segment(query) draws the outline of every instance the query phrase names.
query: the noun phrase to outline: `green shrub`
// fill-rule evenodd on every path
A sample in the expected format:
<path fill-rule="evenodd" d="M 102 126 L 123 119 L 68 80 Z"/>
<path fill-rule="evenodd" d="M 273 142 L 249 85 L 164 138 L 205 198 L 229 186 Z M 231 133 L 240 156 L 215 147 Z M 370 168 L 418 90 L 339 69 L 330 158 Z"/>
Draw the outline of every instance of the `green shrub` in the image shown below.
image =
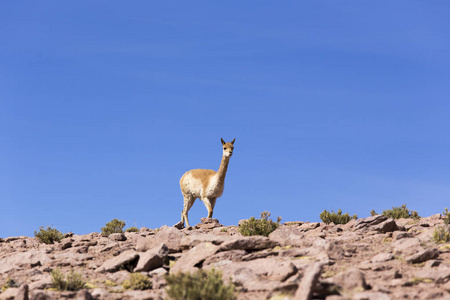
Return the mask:
<path fill-rule="evenodd" d="M 165 278 L 168 285 L 167 292 L 169 299 L 178 300 L 230 300 L 235 298 L 234 294 L 235 288 L 233 284 L 227 285 L 222 281 L 222 272 L 212 269 L 208 272 L 201 269 L 193 273 L 182 273 L 166 275 Z"/>
<path fill-rule="evenodd" d="M 446 227 L 441 226 L 437 226 L 439 227 L 436 227 L 433 233 L 433 240 L 437 243 L 445 243 L 450 241 L 450 226 L 444 226 Z"/>
<path fill-rule="evenodd" d="M 371 213 L 371 216 L 379 215 L 374 211 L 376 210 L 371 210 L 370 215 Z"/>
<path fill-rule="evenodd" d="M 133 226 L 128 228 L 124 231 L 127 232 L 139 232 L 139 229 L 137 227 Z"/>
<path fill-rule="evenodd" d="M 130 273 L 129 275 L 129 279 L 124 281 L 122 285 L 124 289 L 141 290 L 145 290 L 150 289 L 152 288 L 152 284 L 148 277 L 140 273 Z"/>
<path fill-rule="evenodd" d="M 417 212 L 418 211 L 411 211 L 407 209 L 406 204 L 405 204 L 400 207 L 393 207 L 392 210 L 384 210 L 383 213 L 386 217 L 395 219 L 406 218 L 419 219 L 420 217 Z"/>
<path fill-rule="evenodd" d="M 107 223 L 106 223 L 105 227 L 103 227 L 101 228 L 102 234 L 102 236 L 106 237 L 114 233 L 123 233 L 123 229 L 125 226 L 125 221 L 121 221 L 117 219 L 114 219 Z"/>
<path fill-rule="evenodd" d="M 59 242 L 63 239 L 64 235 L 59 231 L 56 229 L 49 226 L 45 230 L 43 226 L 41 226 L 38 233 L 36 230 L 34 233 L 35 236 L 40 242 L 48 244 L 52 244 L 55 242 Z"/>
<path fill-rule="evenodd" d="M 244 236 L 260 235 L 264 236 L 268 236 L 272 232 L 278 227 L 281 220 L 281 216 L 277 218 L 277 222 L 273 222 L 271 218 L 270 220 L 269 218 L 271 214 L 267 211 L 263 211 L 261 215 L 260 219 L 255 219 L 255 217 L 251 217 L 250 219 L 246 220 L 241 224 L 239 226 L 239 232 Z"/>
<path fill-rule="evenodd" d="M 337 224 L 345 224 L 349 222 L 352 219 L 356 220 L 357 219 L 357 215 L 356 214 L 351 217 L 350 216 L 348 212 L 344 214 L 342 214 L 342 210 L 340 209 L 335 213 L 332 209 L 329 213 L 326 209 L 320 215 L 321 220 L 325 223 L 328 224 L 332 223 Z"/>
<path fill-rule="evenodd" d="M 52 283 L 54 288 L 60 291 L 64 291 L 66 290 L 70 291 L 74 291 L 82 289 L 85 285 L 86 283 L 83 279 L 81 274 L 77 273 L 76 274 L 73 270 L 69 272 L 66 276 L 63 275 L 59 268 L 52 270 L 51 274 L 52 278 Z"/>
<path fill-rule="evenodd" d="M 444 209 L 446 210 L 442 213 L 444 222 L 446 226 L 450 225 L 450 213 L 447 208 Z"/>

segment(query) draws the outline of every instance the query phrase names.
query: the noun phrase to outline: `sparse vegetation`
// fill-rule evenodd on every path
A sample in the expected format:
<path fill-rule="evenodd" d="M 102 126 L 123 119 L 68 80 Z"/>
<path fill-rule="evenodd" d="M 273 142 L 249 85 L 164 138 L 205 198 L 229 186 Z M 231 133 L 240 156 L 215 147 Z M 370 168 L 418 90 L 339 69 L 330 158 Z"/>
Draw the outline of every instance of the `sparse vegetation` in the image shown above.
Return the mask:
<path fill-rule="evenodd" d="M 371 210 L 370 215 L 371 213 L 371 216 L 379 215 L 374 211 L 376 210 Z"/>
<path fill-rule="evenodd" d="M 383 213 L 386 217 L 395 219 L 406 218 L 419 219 L 420 217 L 417 212 L 418 211 L 412 211 L 408 209 L 407 210 L 406 204 L 405 204 L 400 207 L 394 207 L 390 210 L 384 210 Z"/>
<path fill-rule="evenodd" d="M 244 236 L 260 235 L 264 236 L 268 236 L 272 232 L 279 226 L 281 220 L 281 216 L 277 218 L 277 222 L 273 222 L 271 218 L 270 220 L 269 218 L 271 214 L 267 211 L 263 211 L 261 215 L 260 219 L 255 219 L 255 217 L 251 217 L 250 219 L 244 221 L 239 227 L 239 232 Z"/>
<path fill-rule="evenodd" d="M 114 233 L 123 233 L 123 229 L 125 226 L 125 221 L 121 221 L 117 219 L 114 219 L 107 223 L 106 223 L 105 227 L 103 227 L 101 228 L 102 234 L 102 236 L 106 237 Z"/>
<path fill-rule="evenodd" d="M 137 227 L 133 226 L 128 228 L 124 231 L 127 232 L 139 232 L 139 229 Z"/>
<path fill-rule="evenodd" d="M 444 222 L 446 226 L 450 225 L 450 213 L 446 207 L 443 213 L 442 212 Z"/>
<path fill-rule="evenodd" d="M 14 287 L 19 287 L 19 286 L 15 281 L 15 280 L 8 277 L 5 283 L 2 285 L 1 290 L 3 292 L 9 288 Z"/>
<path fill-rule="evenodd" d="M 129 279 L 124 281 L 122 285 L 124 289 L 141 290 L 145 290 L 150 289 L 152 288 L 152 284 L 148 277 L 140 273 L 130 273 L 129 275 Z"/>
<path fill-rule="evenodd" d="M 220 232 L 226 232 L 224 233 L 228 232 L 228 228 L 225 227 L 221 229 Z"/>
<path fill-rule="evenodd" d="M 440 226 L 436 227 L 433 233 L 433 240 L 437 243 L 445 243 L 450 241 L 450 226 L 446 225 L 448 226 Z"/>
<path fill-rule="evenodd" d="M 212 269 L 208 272 L 201 269 L 193 273 L 182 273 L 166 275 L 166 281 L 168 285 L 167 292 L 169 299 L 178 300 L 228 300 L 235 299 L 234 293 L 235 289 L 234 284 L 226 285 L 222 279 L 222 272 Z"/>
<path fill-rule="evenodd" d="M 56 229 L 49 226 L 45 230 L 43 226 L 41 226 L 39 230 L 39 232 L 35 231 L 34 234 L 37 239 L 41 242 L 47 244 L 52 244 L 55 242 L 59 242 L 63 239 L 64 235 L 59 231 Z"/>
<path fill-rule="evenodd" d="M 61 291 L 66 291 L 64 290 L 72 291 L 76 291 L 81 289 L 85 286 L 86 282 L 83 279 L 81 274 L 77 273 L 76 274 L 73 270 L 69 272 L 65 277 L 60 270 L 61 269 L 55 268 L 51 273 L 53 286 L 56 290 Z"/>
<path fill-rule="evenodd" d="M 340 209 L 335 213 L 332 209 L 329 213 L 326 209 L 320 215 L 321 220 L 325 223 L 328 224 L 332 223 L 337 224 L 345 224 L 349 222 L 352 219 L 356 220 L 357 219 L 357 215 L 356 214 L 351 217 L 350 216 L 348 212 L 344 214 L 342 214 L 342 210 Z"/>

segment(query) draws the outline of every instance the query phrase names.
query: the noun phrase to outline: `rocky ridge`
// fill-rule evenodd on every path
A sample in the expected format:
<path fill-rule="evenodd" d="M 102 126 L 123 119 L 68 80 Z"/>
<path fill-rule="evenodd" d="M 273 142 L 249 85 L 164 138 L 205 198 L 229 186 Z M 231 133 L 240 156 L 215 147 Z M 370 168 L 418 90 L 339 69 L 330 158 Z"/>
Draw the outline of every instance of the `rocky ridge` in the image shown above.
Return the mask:
<path fill-rule="evenodd" d="M 354 299 L 450 299 L 450 244 L 437 244 L 431 240 L 435 227 L 444 225 L 441 214 L 417 220 L 407 219 L 392 220 L 380 215 L 352 221 L 344 225 L 302 222 L 286 222 L 267 237 L 257 236 L 245 237 L 239 234 L 237 226 L 224 227 L 215 219 L 202 219 L 202 223 L 190 228 L 180 229 L 164 226 L 155 230 L 143 228 L 137 233 L 113 234 L 105 238 L 98 233 L 83 235 L 68 234 L 60 243 L 49 245 L 39 243 L 36 238 L 24 237 L 11 237 L 0 240 L 0 285 L 12 278 L 17 285 L 4 290 L 0 295 L 0 299 L 164 299 L 166 295 L 164 274 L 215 268 L 222 271 L 224 279 L 236 284 L 237 299 L 323 299 L 333 300 Z M 56 268 L 67 274 L 71 270 L 80 273 L 87 282 L 86 289 L 73 292 L 52 291 L 51 271 Z M 145 291 L 124 290 L 121 285 L 129 276 L 130 272 L 138 272 L 149 276 L 154 288 Z"/>

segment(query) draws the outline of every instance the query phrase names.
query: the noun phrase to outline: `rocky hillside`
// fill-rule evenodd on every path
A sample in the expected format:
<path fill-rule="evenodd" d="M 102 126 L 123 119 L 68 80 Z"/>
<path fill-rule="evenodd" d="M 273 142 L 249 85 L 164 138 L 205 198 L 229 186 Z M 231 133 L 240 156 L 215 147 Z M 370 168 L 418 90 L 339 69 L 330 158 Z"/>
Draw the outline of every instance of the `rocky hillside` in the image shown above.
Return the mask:
<path fill-rule="evenodd" d="M 257 236 L 245 237 L 240 235 L 236 226 L 223 227 L 214 219 L 202 219 L 202 223 L 186 230 L 165 226 L 155 230 L 143 228 L 137 233 L 113 234 L 106 238 L 97 233 L 85 235 L 68 235 L 59 243 L 49 245 L 38 242 L 36 238 L 24 237 L 13 237 L 0 239 L 0 284 L 5 284 L 0 299 L 166 299 L 166 273 L 191 272 L 199 268 L 206 269 L 216 268 L 222 271 L 224 280 L 235 283 L 237 299 L 450 299 L 450 244 L 437 244 L 431 239 L 435 228 L 444 224 L 440 214 L 418 220 L 406 219 L 388 219 L 382 215 L 352 221 L 344 225 L 327 225 L 323 223 L 291 222 L 283 224 L 267 237 Z M 86 284 L 82 291 L 54 291 L 51 271 L 58 268 L 65 275 L 71 270 L 81 274 Z M 139 272 L 147 276 L 152 283 L 152 288 L 147 290 L 124 289 L 122 284 L 130 278 L 130 272 Z"/>

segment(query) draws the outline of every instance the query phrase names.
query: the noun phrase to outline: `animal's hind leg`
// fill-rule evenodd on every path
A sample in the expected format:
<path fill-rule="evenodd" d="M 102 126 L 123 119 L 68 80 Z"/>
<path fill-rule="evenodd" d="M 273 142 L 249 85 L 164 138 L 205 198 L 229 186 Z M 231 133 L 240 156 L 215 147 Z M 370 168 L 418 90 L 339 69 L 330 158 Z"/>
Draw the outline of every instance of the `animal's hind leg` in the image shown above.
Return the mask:
<path fill-rule="evenodd" d="M 202 200 L 204 203 L 207 209 L 208 213 L 208 218 L 212 218 L 213 214 L 214 206 L 215 206 L 216 198 L 203 198 Z"/>
<path fill-rule="evenodd" d="M 181 221 L 184 223 L 186 223 L 186 227 L 189 227 L 188 216 L 188 211 L 190 210 L 196 199 L 195 197 L 183 195 L 184 197 L 184 206 L 183 210 L 181 214 Z"/>

